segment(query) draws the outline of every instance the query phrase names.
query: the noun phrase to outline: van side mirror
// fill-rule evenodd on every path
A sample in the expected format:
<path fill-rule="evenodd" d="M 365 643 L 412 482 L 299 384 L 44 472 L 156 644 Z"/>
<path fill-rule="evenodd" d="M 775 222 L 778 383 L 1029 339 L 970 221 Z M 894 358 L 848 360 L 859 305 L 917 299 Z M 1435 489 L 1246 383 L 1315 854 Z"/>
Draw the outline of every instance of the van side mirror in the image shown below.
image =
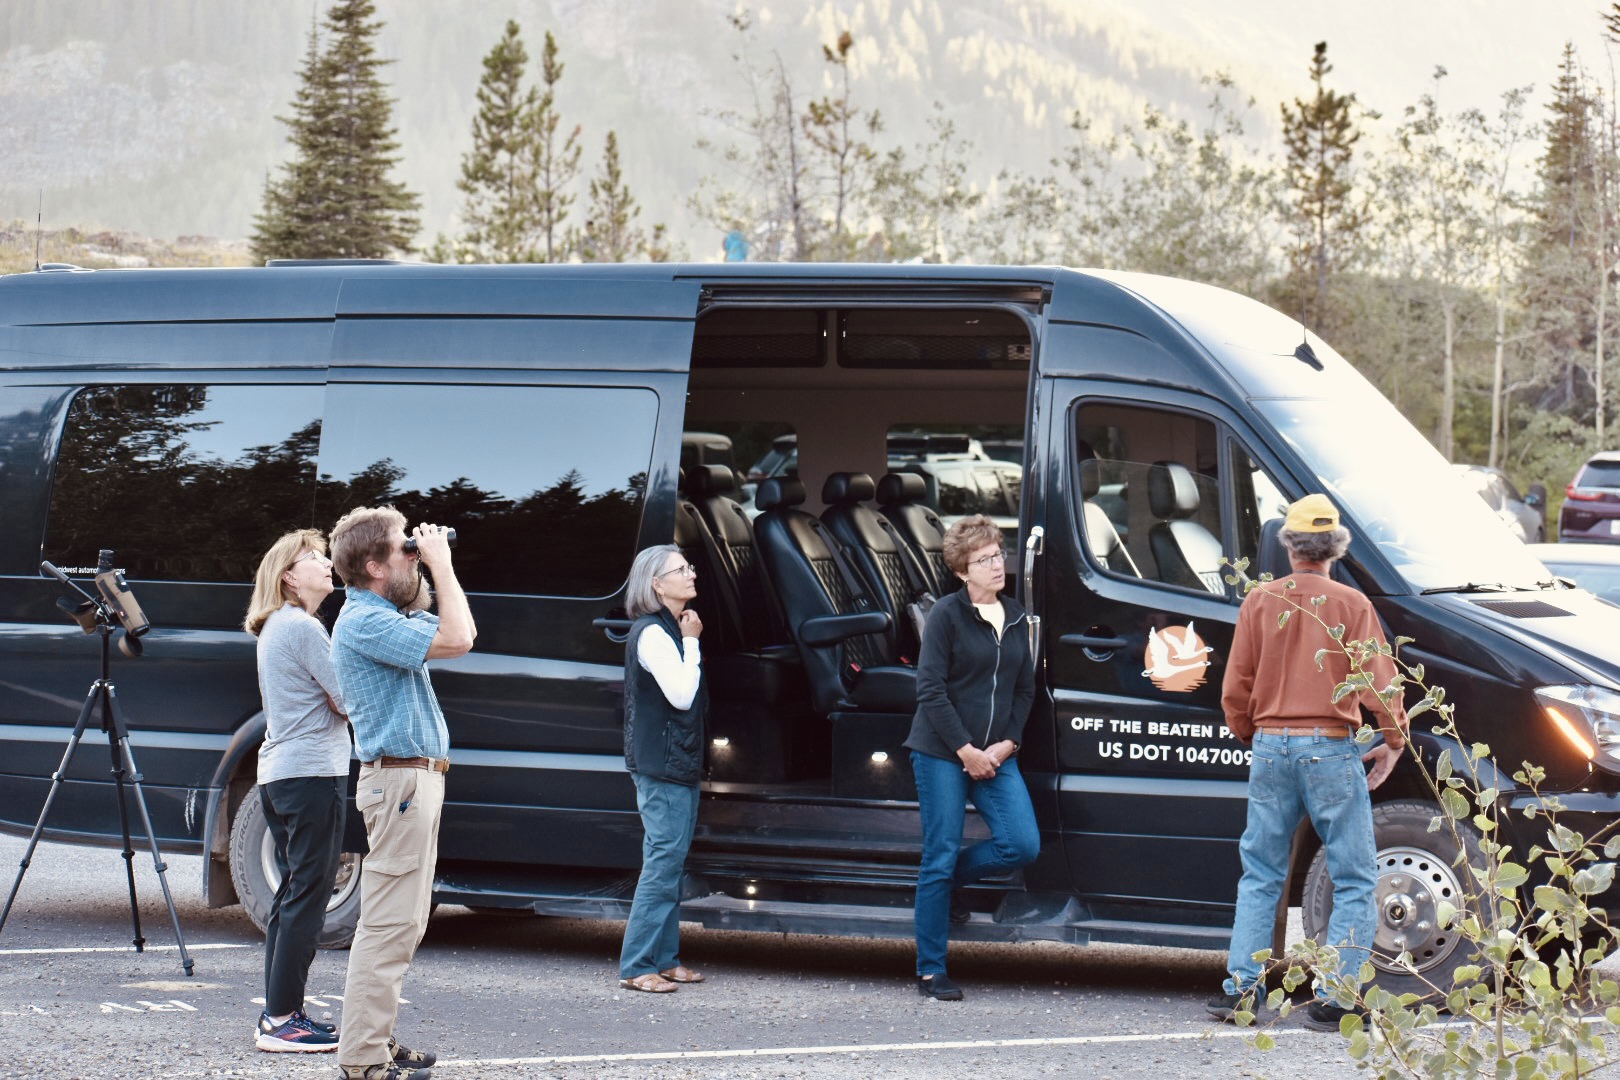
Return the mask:
<path fill-rule="evenodd" d="M 1536 509 L 1544 508 L 1547 504 L 1547 490 L 1544 484 L 1538 482 L 1529 484 L 1525 498 L 1525 504 L 1530 507 Z"/>

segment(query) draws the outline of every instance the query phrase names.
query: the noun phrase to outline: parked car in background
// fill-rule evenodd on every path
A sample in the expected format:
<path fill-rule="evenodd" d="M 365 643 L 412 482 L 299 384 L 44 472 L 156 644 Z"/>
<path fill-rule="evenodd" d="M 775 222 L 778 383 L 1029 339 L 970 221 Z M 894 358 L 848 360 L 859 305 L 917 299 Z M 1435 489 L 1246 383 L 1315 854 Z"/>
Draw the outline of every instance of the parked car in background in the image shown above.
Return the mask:
<path fill-rule="evenodd" d="M 1526 494 L 1522 495 L 1502 470 L 1487 466 L 1459 464 L 1455 467 L 1472 489 L 1476 491 L 1504 523 L 1523 541 L 1529 543 L 1542 543 L 1546 538 L 1545 522 L 1546 492 L 1544 485 L 1538 483 L 1530 485 Z"/>
<path fill-rule="evenodd" d="M 1557 576 L 1575 582 L 1578 586 L 1611 603 L 1620 604 L 1620 545 L 1584 543 L 1532 544 L 1527 550 Z"/>
<path fill-rule="evenodd" d="M 1559 539 L 1603 543 L 1620 543 L 1620 452 L 1608 451 L 1593 455 L 1578 471 L 1566 489 L 1566 498 L 1559 515 Z"/>

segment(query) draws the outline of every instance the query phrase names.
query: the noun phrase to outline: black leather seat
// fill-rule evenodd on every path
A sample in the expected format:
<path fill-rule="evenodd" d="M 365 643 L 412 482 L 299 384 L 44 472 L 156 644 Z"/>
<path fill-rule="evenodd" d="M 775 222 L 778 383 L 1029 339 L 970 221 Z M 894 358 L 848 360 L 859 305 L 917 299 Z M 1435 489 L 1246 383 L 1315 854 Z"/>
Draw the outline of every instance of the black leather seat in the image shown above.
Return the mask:
<path fill-rule="evenodd" d="M 927 490 L 926 480 L 916 473 L 888 473 L 877 483 L 876 495 L 880 514 L 892 524 L 901 537 L 918 557 L 917 563 L 935 596 L 942 597 L 961 585 L 961 581 L 947 566 L 943 552 L 943 539 L 946 528 L 937 514 L 923 503 Z"/>
<path fill-rule="evenodd" d="M 914 663 L 920 643 L 906 607 L 922 591 L 932 591 L 919 559 L 891 523 L 867 504 L 875 495 L 875 486 L 869 474 L 838 472 L 827 476 L 821 498 L 826 507 L 821 517 L 841 545 L 844 552 L 894 622 L 899 656 Z"/>
<path fill-rule="evenodd" d="M 1221 562 L 1222 554 L 1219 540 L 1194 518 L 1200 507 L 1200 496 L 1192 473 L 1178 462 L 1159 461 L 1151 466 L 1148 474 L 1149 504 L 1152 515 L 1159 521 L 1149 531 L 1150 549 L 1156 563 L 1158 580 L 1218 594 L 1225 592 Z"/>
<path fill-rule="evenodd" d="M 707 526 L 721 557 L 728 563 L 735 582 L 738 608 L 741 619 L 741 636 L 745 647 L 755 648 L 784 643 L 789 640 L 781 611 L 758 554 L 753 523 L 742 506 L 730 497 L 736 489 L 736 474 L 725 465 L 696 466 L 686 472 L 685 485 L 686 493 Z"/>
<path fill-rule="evenodd" d="M 1100 488 L 1101 473 L 1095 453 L 1087 443 L 1079 442 L 1076 447 L 1083 504 L 1083 521 L 1087 544 L 1091 553 L 1098 563 L 1117 573 L 1140 577 L 1140 572 L 1125 546 L 1108 514 L 1095 500 Z"/>
<path fill-rule="evenodd" d="M 706 649 L 715 652 L 730 652 L 743 648 L 742 621 L 736 576 L 715 541 L 708 526 L 694 504 L 682 496 L 677 502 L 673 541 L 696 570 L 698 595 L 691 604 L 704 623 Z M 682 481 L 683 488 L 688 479 L 683 470 Z"/>
<path fill-rule="evenodd" d="M 790 633 L 799 648 L 815 710 L 824 715 L 845 709 L 910 713 L 916 708 L 915 670 L 897 663 L 894 619 L 842 553 L 826 524 L 799 508 L 806 498 L 801 480 L 774 477 L 759 483 L 754 502 L 762 512 L 754 523 L 756 541 L 769 578 L 775 584 Z"/>

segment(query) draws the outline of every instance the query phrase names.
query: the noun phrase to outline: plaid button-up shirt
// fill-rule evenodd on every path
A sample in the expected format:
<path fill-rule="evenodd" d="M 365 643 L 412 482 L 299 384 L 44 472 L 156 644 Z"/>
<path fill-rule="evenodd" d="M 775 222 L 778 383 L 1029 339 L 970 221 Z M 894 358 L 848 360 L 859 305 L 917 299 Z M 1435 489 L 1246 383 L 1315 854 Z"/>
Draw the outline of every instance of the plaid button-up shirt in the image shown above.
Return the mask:
<path fill-rule="evenodd" d="M 433 691 L 425 663 L 440 620 L 424 611 L 405 616 L 385 598 L 365 588 L 347 587 L 347 598 L 332 633 L 332 662 L 355 735 L 356 750 L 361 761 L 372 761 L 382 756 L 445 758 L 450 750 L 448 728 Z"/>

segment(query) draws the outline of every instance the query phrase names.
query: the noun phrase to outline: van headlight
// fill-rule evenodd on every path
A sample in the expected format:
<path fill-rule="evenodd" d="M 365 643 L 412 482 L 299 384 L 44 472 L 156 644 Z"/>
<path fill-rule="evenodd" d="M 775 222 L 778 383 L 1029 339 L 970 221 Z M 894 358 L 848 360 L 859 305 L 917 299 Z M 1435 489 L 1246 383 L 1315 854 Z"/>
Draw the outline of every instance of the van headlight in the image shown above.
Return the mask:
<path fill-rule="evenodd" d="M 1607 767 L 1620 768 L 1620 692 L 1590 685 L 1556 685 L 1538 688 L 1534 693 L 1538 703 L 1554 726 L 1569 744 L 1589 760 L 1597 759 Z"/>

